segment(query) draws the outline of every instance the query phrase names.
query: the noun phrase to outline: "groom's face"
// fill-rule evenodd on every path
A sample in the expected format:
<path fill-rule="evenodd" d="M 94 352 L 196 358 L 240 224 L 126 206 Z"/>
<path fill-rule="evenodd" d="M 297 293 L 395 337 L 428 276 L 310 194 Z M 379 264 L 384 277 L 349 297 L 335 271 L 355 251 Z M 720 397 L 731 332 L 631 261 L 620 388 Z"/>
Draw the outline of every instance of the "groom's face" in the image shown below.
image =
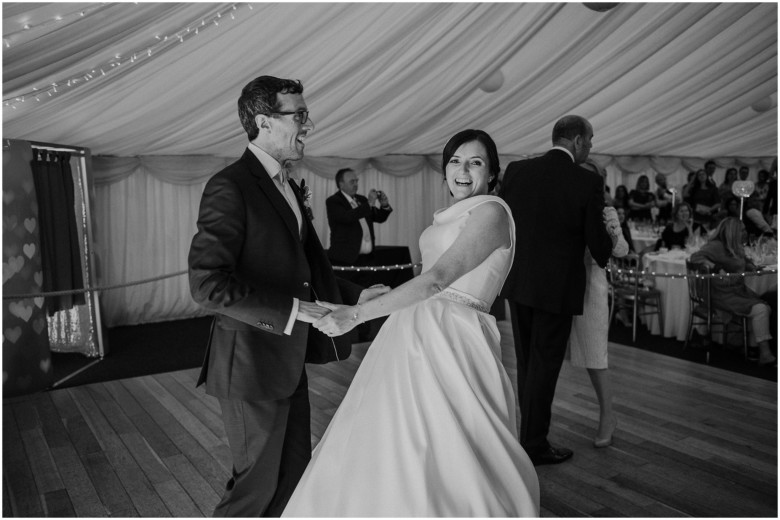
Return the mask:
<path fill-rule="evenodd" d="M 314 129 L 314 125 L 310 119 L 305 123 L 301 123 L 301 117 L 297 114 L 273 114 L 266 119 L 268 132 L 266 145 L 263 149 L 282 165 L 287 161 L 296 161 L 302 159 L 304 154 L 305 140 Z M 278 112 L 294 112 L 307 111 L 307 106 L 301 94 L 277 94 Z"/>

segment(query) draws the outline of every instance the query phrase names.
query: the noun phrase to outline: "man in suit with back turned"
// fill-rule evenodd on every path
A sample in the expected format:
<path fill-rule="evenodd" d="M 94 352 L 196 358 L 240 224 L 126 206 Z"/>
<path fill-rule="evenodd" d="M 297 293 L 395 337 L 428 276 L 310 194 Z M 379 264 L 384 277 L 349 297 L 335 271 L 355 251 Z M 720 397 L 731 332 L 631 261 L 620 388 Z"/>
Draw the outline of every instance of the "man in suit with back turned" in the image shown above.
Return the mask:
<path fill-rule="evenodd" d="M 238 114 L 250 142 L 241 158 L 213 176 L 206 184 L 201 200 L 198 221 L 188 257 L 191 294 L 196 302 L 216 313 L 198 385 L 205 382 L 207 394 L 218 397 L 233 464 L 232 476 L 213 516 L 280 516 L 311 457 L 310 412 L 307 379 L 304 362 L 321 363 L 348 357 L 351 347 L 347 337 L 328 337 L 309 325 L 330 311 L 314 303 L 317 299 L 343 302 L 367 300 L 388 288 L 377 288 L 360 293 L 360 287 L 336 278 L 310 220 L 303 209 L 300 188 L 288 178 L 287 163 L 302 159 L 306 139 L 314 129 L 299 81 L 262 76 L 245 85 L 238 102 Z"/>
<path fill-rule="evenodd" d="M 572 316 L 582 314 L 586 274 L 584 264 L 585 246 L 589 248 L 592 256 L 600 266 L 604 267 L 611 253 L 613 243 L 603 222 L 604 196 L 603 178 L 579 166 L 588 156 L 593 135 L 592 127 L 586 119 L 575 115 L 566 115 L 555 124 L 552 134 L 553 147 L 544 156 L 509 163 L 502 181 L 501 195 L 511 208 L 516 225 L 516 250 L 513 264 L 501 294 L 509 301 L 517 361 L 518 394 L 521 414 L 520 442 L 535 465 L 560 463 L 572 457 L 572 450 L 552 446 L 547 439 L 550 424 L 552 403 L 572 324 Z"/>

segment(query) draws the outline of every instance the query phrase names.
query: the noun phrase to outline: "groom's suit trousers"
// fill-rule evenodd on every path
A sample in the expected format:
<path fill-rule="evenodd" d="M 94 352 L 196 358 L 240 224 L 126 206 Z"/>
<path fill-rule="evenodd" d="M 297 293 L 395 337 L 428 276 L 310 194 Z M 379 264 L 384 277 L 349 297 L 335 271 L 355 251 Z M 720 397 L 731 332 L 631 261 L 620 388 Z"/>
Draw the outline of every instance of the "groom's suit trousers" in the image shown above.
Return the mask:
<path fill-rule="evenodd" d="M 306 372 L 304 368 L 299 384 L 292 396 L 283 399 L 266 401 L 219 400 L 233 462 L 233 473 L 227 484 L 225 493 L 213 513 L 213 517 L 253 517 L 259 515 L 265 517 L 280 517 L 311 457 L 310 410 Z"/>

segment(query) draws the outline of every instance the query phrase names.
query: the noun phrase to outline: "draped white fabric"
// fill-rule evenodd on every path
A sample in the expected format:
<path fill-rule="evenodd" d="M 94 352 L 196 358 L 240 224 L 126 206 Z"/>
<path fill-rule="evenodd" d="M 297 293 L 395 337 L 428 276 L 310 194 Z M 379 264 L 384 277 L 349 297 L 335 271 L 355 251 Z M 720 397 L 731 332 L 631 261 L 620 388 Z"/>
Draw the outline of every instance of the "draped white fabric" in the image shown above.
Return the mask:
<path fill-rule="evenodd" d="M 94 214 L 99 285 L 104 286 L 144 280 L 186 270 L 190 240 L 195 233 L 199 201 L 208 173 L 198 182 L 187 184 L 173 184 L 160 180 L 145 160 L 136 160 L 131 171 L 114 182 L 100 182 L 102 174 L 97 174 Z M 315 230 L 326 248 L 330 243 L 324 200 L 337 190 L 333 177 L 337 168 L 359 166 L 361 191 L 376 188 L 387 192 L 395 210 L 387 223 L 375 225 L 377 243 L 387 245 L 409 245 L 414 261 L 420 258 L 417 240 L 421 232 L 430 222 L 434 211 L 449 204 L 449 195 L 441 174 L 426 161 L 417 160 L 417 169 L 403 176 L 382 174 L 368 161 L 357 161 L 336 167 L 329 176 L 318 175 L 301 164 L 292 174 L 296 180 L 304 179 L 313 191 L 312 205 Z M 164 280 L 105 291 L 102 296 L 104 318 L 108 326 L 124 325 L 169 320 L 206 314 L 190 299 L 187 276 L 177 276 Z M 118 159 L 116 169 L 109 169 L 109 177 L 117 177 L 119 172 L 128 170 L 127 159 Z M 185 168 L 188 163 L 197 168 L 199 158 L 183 158 L 175 170 Z"/>
<path fill-rule="evenodd" d="M 482 128 L 494 136 L 503 154 L 541 153 L 548 147 L 551 124 L 564 113 L 580 113 L 594 122 L 596 151 L 603 154 L 687 157 L 762 157 L 776 155 L 777 108 L 759 114 L 749 108 L 777 92 L 777 6 L 773 3 L 625 3 L 599 14 L 578 3 L 213 3 L 28 4 L 3 3 L 3 119 L 5 136 L 89 147 L 96 156 L 205 155 L 232 157 L 242 152 L 246 138 L 237 120 L 235 103 L 242 86 L 260 73 L 301 79 L 316 128 L 306 147 L 309 157 L 375 158 L 390 154 L 421 155 L 437 154 L 446 138 L 464 127 Z M 498 92 L 486 93 L 478 87 L 499 68 L 506 80 Z"/>
<path fill-rule="evenodd" d="M 608 185 L 634 187 L 639 175 L 667 174 L 670 186 L 681 187 L 688 171 L 701 167 L 707 157 L 717 160 L 719 183 L 727 166 L 748 165 L 755 181 L 758 168 L 768 168 L 777 152 L 777 5 L 770 3 L 623 3 L 604 13 L 573 3 L 3 3 L 3 134 L 8 137 L 87 147 L 92 151 L 96 198 L 94 213 L 100 280 L 102 285 L 141 280 L 186 269 L 187 250 L 195 227 L 199 198 L 206 178 L 242 154 L 247 141 L 235 111 L 240 89 L 253 77 L 264 74 L 301 79 L 315 128 L 294 174 L 313 188 L 314 225 L 326 248 L 329 241 L 324 199 L 337 190 L 332 179 L 339 167 L 351 167 L 361 175 L 361 193 L 373 187 L 386 191 L 395 210 L 388 222 L 376 226 L 378 244 L 410 246 L 413 260 L 419 260 L 417 238 L 435 210 L 450 203 L 439 169 L 441 148 L 449 137 L 463 128 L 483 128 L 496 139 L 504 167 L 509 160 L 542 153 L 549 147 L 552 123 L 565 113 L 583 114 L 594 124 L 594 159 L 606 168 Z M 104 293 L 104 315 L 109 326 L 173 319 L 203 313 L 191 303 L 185 275 Z M 491 94 L 479 88 L 499 71 L 505 81 Z M 766 112 L 750 109 L 763 103 Z"/>
<path fill-rule="evenodd" d="M 95 225 L 99 285 L 111 285 L 142 280 L 186 270 L 189 243 L 194 232 L 200 196 L 207 178 L 234 158 L 183 157 L 95 158 L 93 162 L 96 190 Z M 394 210 L 387 222 L 374 225 L 378 245 L 409 245 L 413 261 L 419 261 L 418 236 L 431 222 L 433 212 L 450 204 L 451 200 L 442 176 L 439 156 L 399 156 L 373 160 L 351 160 L 328 158 L 302 161 L 293 171 L 292 176 L 299 181 L 303 179 L 313 192 L 312 205 L 315 228 L 324 246 L 329 247 L 329 232 L 324 200 L 337 190 L 333 177 L 339 168 L 350 167 L 359 173 L 361 194 L 372 188 L 386 191 Z M 186 275 L 108 291 L 102 295 L 104 319 L 109 326 L 169 320 L 205 314 L 190 299 Z M 634 157 L 610 157 L 595 154 L 594 159 L 607 170 L 607 184 L 613 188 L 619 183 L 633 189 L 640 174 L 647 174 L 653 179 L 656 171 L 666 174 L 670 187 L 681 187 L 689 170 L 703 167 L 703 161 Z M 769 161 L 722 159 L 715 175 L 716 181 L 721 182 L 727 166 L 749 165 L 753 176 L 758 168 L 769 168 Z M 192 182 L 179 182 L 186 171 L 192 172 Z M 501 156 L 503 166 L 519 156 Z"/>

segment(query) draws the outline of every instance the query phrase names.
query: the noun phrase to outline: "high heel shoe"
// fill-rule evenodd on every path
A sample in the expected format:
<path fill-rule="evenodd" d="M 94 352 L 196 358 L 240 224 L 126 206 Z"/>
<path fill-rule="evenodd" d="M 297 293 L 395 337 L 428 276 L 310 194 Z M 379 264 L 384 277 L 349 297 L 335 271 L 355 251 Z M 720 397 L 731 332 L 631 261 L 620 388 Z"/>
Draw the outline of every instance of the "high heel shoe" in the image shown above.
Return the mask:
<path fill-rule="evenodd" d="M 611 428 L 608 435 L 602 438 L 598 436 L 594 438 L 593 443 L 594 448 L 605 448 L 611 445 L 613 440 L 613 435 L 617 425 L 617 419 L 615 418 L 612 422 Z"/>
<path fill-rule="evenodd" d="M 765 367 L 769 366 L 776 367 L 777 365 L 777 360 L 775 357 L 771 357 L 767 359 L 764 359 L 760 358 L 757 364 L 761 367 Z"/>

